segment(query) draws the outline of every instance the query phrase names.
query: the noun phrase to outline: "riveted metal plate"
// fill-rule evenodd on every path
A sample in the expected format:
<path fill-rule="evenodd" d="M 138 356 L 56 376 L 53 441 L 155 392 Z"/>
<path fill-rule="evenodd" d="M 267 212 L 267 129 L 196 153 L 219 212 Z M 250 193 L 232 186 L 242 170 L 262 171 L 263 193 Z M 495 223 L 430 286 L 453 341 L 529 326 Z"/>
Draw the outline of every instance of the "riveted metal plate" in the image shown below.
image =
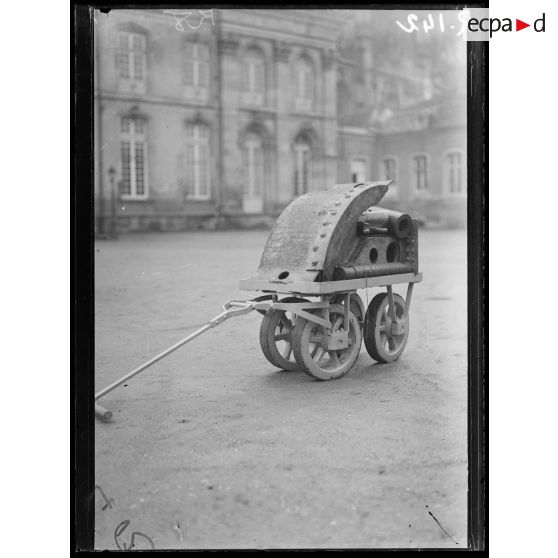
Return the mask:
<path fill-rule="evenodd" d="M 357 235 L 356 224 L 358 216 L 366 209 L 378 203 L 387 191 L 389 181 L 353 184 L 338 184 L 329 189 L 309 192 L 293 200 L 280 215 L 267 240 L 257 273 L 250 279 L 265 280 L 277 284 L 286 284 L 302 281 L 316 281 L 320 272 L 333 276 L 333 264 L 346 259 L 343 249 L 350 251 Z"/>

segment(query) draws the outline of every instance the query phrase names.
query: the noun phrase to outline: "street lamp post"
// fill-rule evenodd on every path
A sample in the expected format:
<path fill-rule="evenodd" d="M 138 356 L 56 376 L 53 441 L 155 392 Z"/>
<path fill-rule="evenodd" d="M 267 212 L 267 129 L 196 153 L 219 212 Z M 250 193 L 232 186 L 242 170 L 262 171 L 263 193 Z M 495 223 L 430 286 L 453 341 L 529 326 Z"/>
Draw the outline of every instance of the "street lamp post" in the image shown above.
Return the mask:
<path fill-rule="evenodd" d="M 104 204 L 103 179 L 102 180 L 102 176 L 100 181 L 99 198 L 98 212 L 97 221 L 97 233 L 100 238 L 103 238 L 105 233 L 105 227 Z"/>
<path fill-rule="evenodd" d="M 111 191 L 111 217 L 110 238 L 117 238 L 116 221 L 116 207 L 117 199 L 115 183 L 115 179 L 116 173 L 115 168 L 111 166 L 108 171 L 110 181 Z"/>

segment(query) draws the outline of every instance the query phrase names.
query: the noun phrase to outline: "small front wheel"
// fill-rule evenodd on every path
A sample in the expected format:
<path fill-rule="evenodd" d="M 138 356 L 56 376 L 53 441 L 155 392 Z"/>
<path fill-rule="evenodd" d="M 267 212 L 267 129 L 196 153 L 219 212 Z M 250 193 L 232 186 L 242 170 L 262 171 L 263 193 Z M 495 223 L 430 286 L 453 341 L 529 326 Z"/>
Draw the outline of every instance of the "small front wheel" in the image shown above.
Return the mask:
<path fill-rule="evenodd" d="M 301 369 L 307 374 L 319 380 L 330 380 L 340 378 L 348 372 L 358 358 L 362 341 L 361 329 L 357 317 L 349 310 L 348 347 L 332 351 L 327 348 L 327 333 L 325 327 L 309 320 L 299 318 L 292 333 L 293 350 L 296 361 Z M 329 308 L 329 318 L 332 325 L 333 334 L 341 331 L 343 327 L 345 307 L 333 304 Z"/>
<path fill-rule="evenodd" d="M 275 309 L 264 313 L 260 328 L 260 345 L 264 355 L 270 363 L 279 368 L 288 371 L 298 371 L 298 366 L 293 355 L 291 334 L 298 317 L 291 312 Z M 309 302 L 305 298 L 287 297 L 279 301 L 284 303 L 293 302 Z"/>
<path fill-rule="evenodd" d="M 373 298 L 366 312 L 364 323 L 364 340 L 367 351 L 374 360 L 383 363 L 391 362 L 397 359 L 402 354 L 407 342 L 409 330 L 409 319 L 405 315 L 405 300 L 399 295 L 394 293 L 393 297 L 395 309 L 395 323 L 392 319 L 389 308 L 389 298 L 387 293 L 380 293 Z"/>

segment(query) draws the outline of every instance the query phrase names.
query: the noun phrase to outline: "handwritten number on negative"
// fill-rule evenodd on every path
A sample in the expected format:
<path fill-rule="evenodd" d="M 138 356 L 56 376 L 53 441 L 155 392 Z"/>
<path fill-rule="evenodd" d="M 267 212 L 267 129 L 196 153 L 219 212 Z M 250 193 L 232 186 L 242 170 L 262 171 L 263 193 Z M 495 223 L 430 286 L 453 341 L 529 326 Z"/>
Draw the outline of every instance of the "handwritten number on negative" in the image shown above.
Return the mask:
<path fill-rule="evenodd" d="M 112 509 L 112 503 L 114 503 L 114 499 L 113 498 L 107 499 L 107 497 L 102 489 L 99 485 L 95 485 L 95 488 L 98 489 L 105 502 L 104 506 L 101 507 L 102 511 L 105 511 L 107 507 L 111 509 Z"/>
<path fill-rule="evenodd" d="M 133 550 L 136 545 L 136 537 L 141 537 L 145 539 L 150 545 L 152 550 L 156 549 L 155 548 L 154 544 L 150 537 L 140 532 L 136 531 L 132 532 L 131 538 L 129 547 L 124 541 L 119 541 L 119 538 L 126 529 L 130 523 L 130 520 L 124 520 L 117 526 L 114 532 L 114 536 L 115 542 L 119 550 L 127 550 L 125 551 Z"/>

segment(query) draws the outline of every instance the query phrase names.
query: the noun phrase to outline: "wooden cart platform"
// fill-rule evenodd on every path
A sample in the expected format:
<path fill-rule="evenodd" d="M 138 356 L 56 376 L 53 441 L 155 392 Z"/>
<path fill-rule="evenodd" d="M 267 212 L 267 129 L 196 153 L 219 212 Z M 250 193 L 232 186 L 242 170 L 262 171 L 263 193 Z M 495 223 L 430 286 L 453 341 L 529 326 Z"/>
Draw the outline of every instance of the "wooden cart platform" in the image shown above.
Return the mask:
<path fill-rule="evenodd" d="M 264 280 L 248 279 L 240 280 L 239 284 L 240 290 L 285 293 L 317 296 L 327 294 L 331 294 L 369 288 L 380 287 L 402 283 L 416 283 L 422 281 L 422 272 L 417 273 L 412 273 L 391 275 L 345 280 L 321 282 L 292 282 L 288 283 L 280 281 L 274 282 Z"/>

